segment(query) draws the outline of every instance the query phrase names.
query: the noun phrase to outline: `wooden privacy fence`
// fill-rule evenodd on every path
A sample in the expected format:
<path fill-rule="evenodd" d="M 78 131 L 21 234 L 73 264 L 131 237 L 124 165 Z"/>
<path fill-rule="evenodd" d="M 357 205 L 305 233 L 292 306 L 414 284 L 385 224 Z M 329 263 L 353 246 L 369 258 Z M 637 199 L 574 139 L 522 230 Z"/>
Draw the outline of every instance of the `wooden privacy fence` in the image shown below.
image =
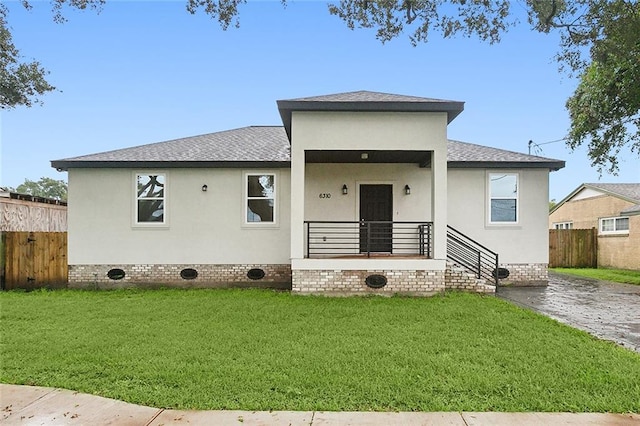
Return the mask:
<path fill-rule="evenodd" d="M 0 247 L 0 273 L 2 281 L 2 288 L 7 290 L 19 288 L 30 289 L 45 287 L 62 287 L 66 285 L 68 279 L 67 250 L 67 232 L 2 232 Z"/>
<path fill-rule="evenodd" d="M 549 230 L 549 267 L 586 268 L 597 268 L 597 229 L 593 228 L 591 229 L 553 229 Z"/>

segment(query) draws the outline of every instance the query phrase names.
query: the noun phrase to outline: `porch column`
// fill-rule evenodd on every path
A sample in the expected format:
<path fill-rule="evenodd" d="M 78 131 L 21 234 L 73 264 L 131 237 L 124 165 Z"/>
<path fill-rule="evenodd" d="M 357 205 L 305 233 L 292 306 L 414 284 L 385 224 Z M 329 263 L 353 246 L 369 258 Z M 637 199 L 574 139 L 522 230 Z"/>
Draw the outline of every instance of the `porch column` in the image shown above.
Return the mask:
<path fill-rule="evenodd" d="M 447 156 L 446 138 L 442 148 L 434 150 L 432 154 L 432 189 L 431 212 L 433 224 L 433 259 L 446 259 L 446 238 L 448 193 L 447 188 Z"/>
<path fill-rule="evenodd" d="M 305 168 L 305 158 L 304 149 L 294 142 L 292 136 L 291 151 L 291 246 L 291 259 L 304 259 L 304 222 Z"/>

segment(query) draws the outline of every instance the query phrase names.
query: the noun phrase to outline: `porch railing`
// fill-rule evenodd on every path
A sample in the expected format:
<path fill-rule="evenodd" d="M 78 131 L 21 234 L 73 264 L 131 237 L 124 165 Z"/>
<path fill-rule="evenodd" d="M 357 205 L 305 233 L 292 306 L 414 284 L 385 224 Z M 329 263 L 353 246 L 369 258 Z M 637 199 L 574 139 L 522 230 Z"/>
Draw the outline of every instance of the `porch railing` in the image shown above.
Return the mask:
<path fill-rule="evenodd" d="M 499 268 L 498 254 L 479 243 L 449 225 L 447 227 L 447 259 L 452 262 L 466 269 L 477 276 L 477 278 L 482 278 L 497 285 L 500 277 Z"/>
<path fill-rule="evenodd" d="M 369 257 L 373 254 L 391 254 L 401 256 L 424 256 L 428 258 L 432 257 L 432 222 L 375 221 L 305 221 L 306 243 L 306 258 L 360 255 Z"/>

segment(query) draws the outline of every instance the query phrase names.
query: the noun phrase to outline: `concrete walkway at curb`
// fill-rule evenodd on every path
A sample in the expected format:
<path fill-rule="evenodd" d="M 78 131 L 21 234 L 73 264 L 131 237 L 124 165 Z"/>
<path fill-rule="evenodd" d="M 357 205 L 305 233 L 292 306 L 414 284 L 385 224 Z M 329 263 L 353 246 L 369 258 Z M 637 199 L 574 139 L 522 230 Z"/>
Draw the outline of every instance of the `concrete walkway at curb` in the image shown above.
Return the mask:
<path fill-rule="evenodd" d="M 1 411 L 0 424 L 7 425 L 128 425 L 135 426 L 188 425 L 311 425 L 410 425 L 494 426 L 511 425 L 525 426 L 552 425 L 574 425 L 589 426 L 593 425 L 622 426 L 640 425 L 640 414 L 576 413 L 562 413 L 432 412 L 377 412 L 257 411 L 192 411 L 161 409 L 141 406 L 111 399 L 60 389 L 0 384 L 0 401 Z"/>

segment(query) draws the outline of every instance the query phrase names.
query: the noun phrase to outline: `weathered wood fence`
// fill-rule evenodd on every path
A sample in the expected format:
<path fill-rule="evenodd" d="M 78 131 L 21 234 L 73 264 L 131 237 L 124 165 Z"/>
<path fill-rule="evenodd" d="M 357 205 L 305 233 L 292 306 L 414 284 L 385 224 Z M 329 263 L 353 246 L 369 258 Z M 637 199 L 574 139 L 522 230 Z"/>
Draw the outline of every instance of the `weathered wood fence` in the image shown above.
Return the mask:
<path fill-rule="evenodd" d="M 597 229 L 593 228 L 591 229 L 553 229 L 549 230 L 549 267 L 560 267 L 597 268 Z"/>
<path fill-rule="evenodd" d="M 45 287 L 62 287 L 66 285 L 68 272 L 67 255 L 67 232 L 2 232 L 0 246 L 0 275 L 2 288 L 7 290 L 19 288 L 30 289 Z"/>

